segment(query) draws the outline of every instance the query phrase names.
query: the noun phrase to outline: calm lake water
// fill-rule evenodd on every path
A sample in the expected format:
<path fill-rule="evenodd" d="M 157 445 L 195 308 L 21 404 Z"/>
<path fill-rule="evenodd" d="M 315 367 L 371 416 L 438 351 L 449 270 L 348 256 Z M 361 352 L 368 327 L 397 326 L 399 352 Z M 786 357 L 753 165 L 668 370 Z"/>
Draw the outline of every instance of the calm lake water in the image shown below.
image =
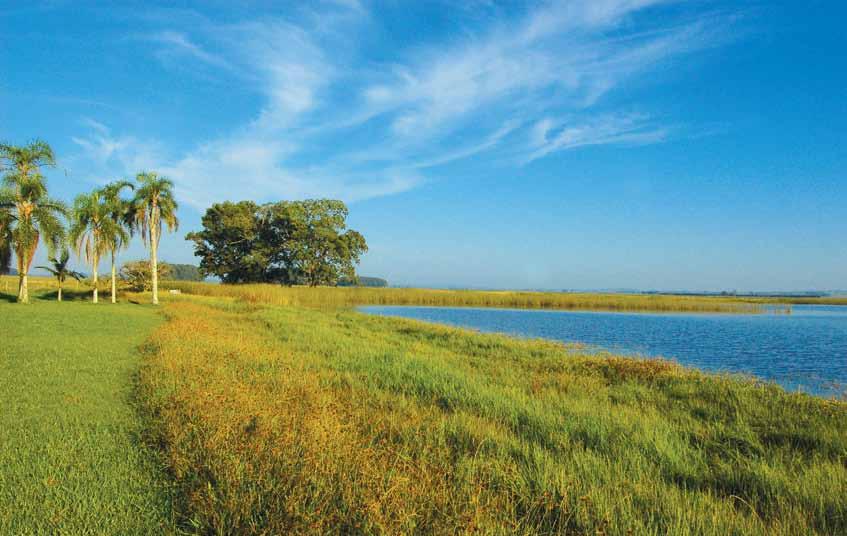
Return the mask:
<path fill-rule="evenodd" d="M 836 396 L 847 387 L 847 307 L 827 306 L 793 306 L 791 315 L 777 314 L 743 315 L 721 314 L 671 314 L 584 312 L 471 308 L 368 306 L 359 308 L 366 313 L 410 318 L 514 335 L 583 343 L 622 354 L 669 358 L 682 364 L 710 371 L 746 373 L 777 382 L 789 390 L 801 390 L 823 396 Z"/>

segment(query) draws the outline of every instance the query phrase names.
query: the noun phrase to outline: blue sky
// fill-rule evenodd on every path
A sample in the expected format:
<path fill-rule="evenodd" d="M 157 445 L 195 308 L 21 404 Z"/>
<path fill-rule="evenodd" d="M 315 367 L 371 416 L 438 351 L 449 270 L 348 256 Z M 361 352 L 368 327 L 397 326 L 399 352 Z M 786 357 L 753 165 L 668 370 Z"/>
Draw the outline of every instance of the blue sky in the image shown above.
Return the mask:
<path fill-rule="evenodd" d="M 52 192 L 67 199 L 98 184 L 153 169 L 174 179 L 180 204 L 181 231 L 163 240 L 161 257 L 172 262 L 196 262 L 184 233 L 197 228 L 204 208 L 219 200 L 331 197 L 348 201 L 351 226 L 366 235 L 370 248 L 359 270 L 401 285 L 587 289 L 592 288 L 785 290 L 847 288 L 847 146 L 847 67 L 843 24 L 847 8 L 836 2 L 748 2 L 625 0 L 542 2 L 420 2 L 342 0 L 306 3 L 238 2 L 122 3 L 108 8 L 77 2 L 0 2 L 0 139 L 19 144 L 39 136 L 53 145 L 60 164 L 47 174 Z M 122 258 L 140 258 L 144 251 L 137 243 Z"/>

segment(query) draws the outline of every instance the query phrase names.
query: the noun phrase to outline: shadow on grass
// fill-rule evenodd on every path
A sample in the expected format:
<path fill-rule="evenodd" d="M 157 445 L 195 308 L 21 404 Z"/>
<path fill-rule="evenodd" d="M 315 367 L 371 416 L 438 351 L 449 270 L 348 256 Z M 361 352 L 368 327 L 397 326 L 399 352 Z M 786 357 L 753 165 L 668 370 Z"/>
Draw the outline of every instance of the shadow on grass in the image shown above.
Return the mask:
<path fill-rule="evenodd" d="M 69 302 L 90 302 L 92 299 L 92 290 L 88 289 L 84 290 L 77 290 L 65 289 L 63 291 L 62 300 Z M 58 292 L 55 290 L 37 290 L 30 292 L 30 297 L 32 302 L 54 302 L 58 301 Z M 119 292 L 117 296 L 119 302 L 140 305 L 147 303 L 136 294 L 129 292 Z M 0 303 L 4 302 L 13 303 L 17 303 L 17 292 L 0 292 Z M 106 303 L 110 301 L 110 291 L 100 291 L 99 298 L 101 303 Z"/>

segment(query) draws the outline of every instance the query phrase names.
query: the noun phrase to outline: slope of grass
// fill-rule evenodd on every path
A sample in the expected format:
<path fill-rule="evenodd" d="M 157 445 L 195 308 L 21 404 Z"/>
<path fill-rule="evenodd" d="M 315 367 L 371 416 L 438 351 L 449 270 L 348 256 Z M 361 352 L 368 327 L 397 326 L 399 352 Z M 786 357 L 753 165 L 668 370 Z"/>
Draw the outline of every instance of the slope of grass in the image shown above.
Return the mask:
<path fill-rule="evenodd" d="M 845 534 L 847 523 L 847 404 L 786 392 L 773 385 L 699 373 L 664 361 L 581 355 L 578 350 L 549 342 L 519 340 L 393 318 L 369 317 L 358 313 L 257 305 L 228 300 L 191 297 L 167 305 L 168 322 L 155 331 L 141 376 L 142 397 L 179 489 L 182 525 L 202 533 L 358 533 L 609 534 Z"/>
<path fill-rule="evenodd" d="M 170 281 L 165 284 L 167 288 L 179 289 L 195 295 L 238 298 L 253 303 L 329 308 L 368 305 L 470 306 L 483 307 L 601 310 L 620 311 L 700 312 L 753 313 L 765 311 L 763 304 L 720 297 L 620 294 L 453 290 L 382 288 L 342 287 L 287 287 L 269 284 L 225 285 L 194 282 Z"/>
<path fill-rule="evenodd" d="M 39 300 L 28 306 L 0 302 L 0 485 L 0 534 L 159 534 L 171 527 L 169 490 L 161 466 L 141 444 L 142 420 L 131 402 L 140 358 L 137 348 L 163 319 L 153 308 L 126 304 L 94 306 L 83 302 L 56 303 Z"/>

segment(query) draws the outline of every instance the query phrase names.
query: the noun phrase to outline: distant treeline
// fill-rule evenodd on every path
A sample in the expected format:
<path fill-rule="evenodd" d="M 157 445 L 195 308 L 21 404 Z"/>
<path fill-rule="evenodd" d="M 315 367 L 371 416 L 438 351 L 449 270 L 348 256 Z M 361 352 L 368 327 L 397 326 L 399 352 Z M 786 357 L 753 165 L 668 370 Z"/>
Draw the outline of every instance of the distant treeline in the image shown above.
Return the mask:
<path fill-rule="evenodd" d="M 372 277 L 360 276 L 355 279 L 345 278 L 340 278 L 336 286 L 345 287 L 388 287 L 388 281 L 382 278 Z"/>
<path fill-rule="evenodd" d="M 203 281 L 204 277 L 197 266 L 188 264 L 178 264 L 166 263 L 170 270 L 167 276 L 167 278 L 171 280 L 188 281 Z"/>

